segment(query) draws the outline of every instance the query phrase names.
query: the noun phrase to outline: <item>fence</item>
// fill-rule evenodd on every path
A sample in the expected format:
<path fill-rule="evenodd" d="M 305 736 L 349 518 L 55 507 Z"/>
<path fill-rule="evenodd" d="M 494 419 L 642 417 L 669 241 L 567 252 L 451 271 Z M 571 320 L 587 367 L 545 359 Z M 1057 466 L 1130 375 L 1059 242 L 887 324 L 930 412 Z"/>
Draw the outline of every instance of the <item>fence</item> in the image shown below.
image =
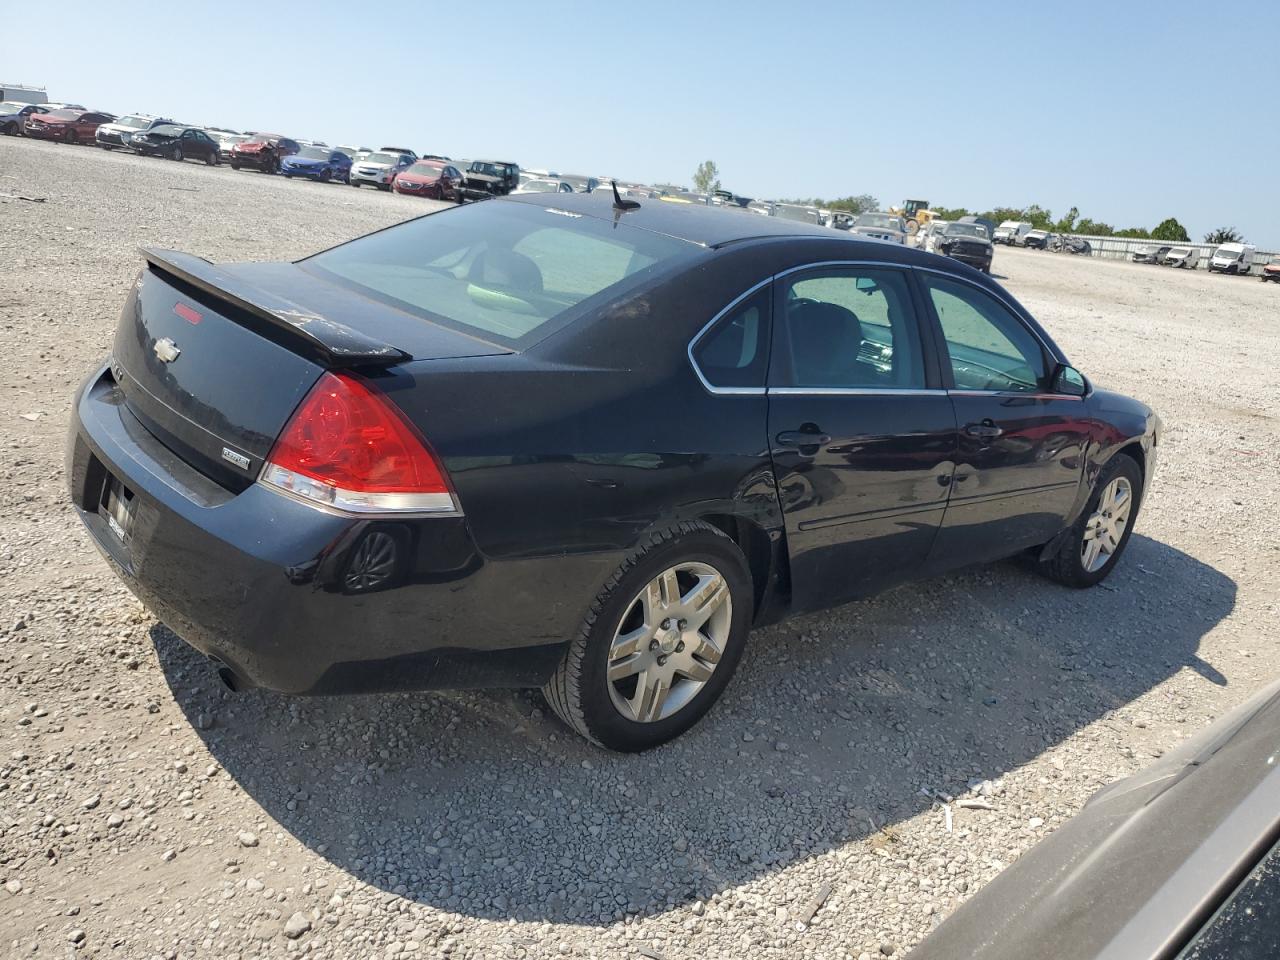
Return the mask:
<path fill-rule="evenodd" d="M 1091 244 L 1091 256 L 1109 259 L 1131 259 L 1133 254 L 1143 247 L 1171 245 L 1175 247 L 1188 247 L 1199 252 L 1198 269 L 1207 269 L 1208 261 L 1218 245 L 1192 242 L 1185 243 L 1144 239 L 1105 237 L 1071 234 L 1071 236 L 1086 240 Z M 1259 250 L 1255 254 L 1253 272 L 1258 273 L 1264 264 L 1270 263 L 1278 252 Z"/>

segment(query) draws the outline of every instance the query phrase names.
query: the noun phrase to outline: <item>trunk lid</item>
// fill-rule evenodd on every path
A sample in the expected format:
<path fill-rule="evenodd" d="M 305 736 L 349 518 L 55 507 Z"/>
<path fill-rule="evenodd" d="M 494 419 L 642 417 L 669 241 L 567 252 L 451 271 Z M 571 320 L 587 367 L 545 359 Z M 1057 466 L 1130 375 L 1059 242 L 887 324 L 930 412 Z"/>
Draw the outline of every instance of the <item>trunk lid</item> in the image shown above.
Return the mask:
<path fill-rule="evenodd" d="M 180 458 L 229 489 L 240 491 L 252 483 L 289 417 L 325 369 L 383 367 L 409 360 L 501 354 L 509 351 L 396 311 L 311 275 L 292 263 L 219 266 L 189 255 L 151 250 L 143 252 L 149 262 L 130 294 L 117 330 L 111 367 L 129 408 L 145 427 Z"/>

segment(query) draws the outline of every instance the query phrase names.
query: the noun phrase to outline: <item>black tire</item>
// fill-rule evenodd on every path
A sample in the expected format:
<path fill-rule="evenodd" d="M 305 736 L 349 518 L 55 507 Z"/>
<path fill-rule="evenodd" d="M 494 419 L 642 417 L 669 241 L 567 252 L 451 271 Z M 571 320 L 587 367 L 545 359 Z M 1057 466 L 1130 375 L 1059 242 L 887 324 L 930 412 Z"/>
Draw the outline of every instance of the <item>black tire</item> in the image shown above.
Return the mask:
<path fill-rule="evenodd" d="M 1056 554 L 1038 564 L 1039 571 L 1050 579 L 1073 588 L 1088 588 L 1104 580 L 1114 568 L 1126 549 L 1142 505 L 1142 472 L 1136 461 L 1126 453 L 1115 454 L 1100 472 L 1089 500 L 1077 521 L 1064 536 Z M 1091 572 L 1085 568 L 1081 555 L 1086 527 L 1097 508 L 1102 494 L 1107 485 L 1121 475 L 1129 481 L 1133 499 L 1127 524 L 1114 551 L 1101 568 Z"/>
<path fill-rule="evenodd" d="M 241 169 L 241 165 L 235 161 L 231 161 L 229 164 L 232 170 L 237 171 Z"/>
<path fill-rule="evenodd" d="M 331 171 L 326 168 L 318 177 L 319 182 L 324 183 L 330 182 L 332 175 Z"/>
<path fill-rule="evenodd" d="M 181 162 L 184 160 L 184 154 L 180 147 L 175 145 L 171 150 L 169 158 L 174 161 Z"/>
<path fill-rule="evenodd" d="M 67 129 L 64 133 L 63 138 L 64 142 L 68 144 L 73 145 L 77 143 L 77 135 L 75 131 L 71 129 Z"/>
<path fill-rule="evenodd" d="M 624 752 L 639 752 L 672 740 L 693 726 L 713 705 L 731 679 L 746 644 L 753 613 L 754 593 L 750 571 L 743 553 L 731 539 L 715 527 L 700 521 L 687 521 L 650 537 L 610 578 L 591 605 L 577 635 L 569 643 L 558 669 L 542 690 L 550 706 L 568 726 L 604 748 Z M 706 563 L 721 575 L 729 589 L 730 623 L 723 652 L 710 677 L 687 704 L 665 719 L 640 723 L 622 714 L 610 694 L 607 672 L 609 653 L 616 629 L 645 586 L 667 568 L 685 562 Z"/>
<path fill-rule="evenodd" d="M 349 178 L 348 180 L 348 184 L 353 187 L 358 188 L 361 186 L 361 182 L 357 180 Z"/>
<path fill-rule="evenodd" d="M 219 153 L 215 149 L 206 155 L 206 164 L 210 166 L 217 166 L 220 161 Z"/>

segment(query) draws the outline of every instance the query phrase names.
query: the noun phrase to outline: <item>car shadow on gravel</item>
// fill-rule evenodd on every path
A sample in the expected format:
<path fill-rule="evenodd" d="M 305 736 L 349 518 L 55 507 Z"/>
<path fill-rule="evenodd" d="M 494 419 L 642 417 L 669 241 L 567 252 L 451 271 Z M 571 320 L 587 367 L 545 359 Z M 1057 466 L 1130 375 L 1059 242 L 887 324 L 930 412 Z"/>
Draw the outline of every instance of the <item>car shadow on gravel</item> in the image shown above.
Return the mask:
<path fill-rule="evenodd" d="M 898 589 L 880 597 L 757 632 L 722 703 L 693 731 L 675 743 L 639 756 L 609 755 L 564 730 L 533 692 L 503 691 L 308 699 L 222 691 L 206 661 L 161 626 L 152 630 L 159 660 L 175 696 L 224 769 L 285 831 L 361 882 L 435 907 L 476 917 L 604 925 L 630 914 L 655 914 L 732 887 L 856 840 L 928 808 L 922 786 L 957 793 L 974 777 L 996 778 L 1052 750 L 1074 732 L 1116 710 L 1185 667 L 1220 685 L 1228 681 L 1196 656 L 1201 638 L 1233 609 L 1237 587 L 1228 577 L 1168 545 L 1135 535 L 1123 563 L 1104 587 L 1079 592 L 1052 585 L 1021 564 L 1002 564 Z M 227 824 L 229 838 L 248 825 Z"/>

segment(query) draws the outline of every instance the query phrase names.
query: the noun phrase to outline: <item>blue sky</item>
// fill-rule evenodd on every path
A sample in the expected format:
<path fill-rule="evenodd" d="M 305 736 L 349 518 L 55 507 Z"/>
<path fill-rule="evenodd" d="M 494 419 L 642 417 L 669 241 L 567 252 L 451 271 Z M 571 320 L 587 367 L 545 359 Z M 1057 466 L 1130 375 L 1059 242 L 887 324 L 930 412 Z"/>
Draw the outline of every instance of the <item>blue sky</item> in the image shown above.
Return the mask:
<path fill-rule="evenodd" d="M 116 112 L 147 111 L 197 123 L 274 131 L 336 143 L 395 144 L 457 157 L 511 159 L 525 166 L 687 184 L 698 161 L 715 159 L 726 187 L 750 196 L 833 196 L 869 192 L 888 205 L 909 197 L 971 208 L 1039 203 L 1058 215 L 1071 207 L 1121 228 L 1177 216 L 1196 238 L 1216 226 L 1235 225 L 1260 246 L 1280 246 L 1277 191 L 1280 5 L 1206 6 L 1201 2 L 895 3 L 574 3 L 461 0 L 439 3 L 119 2 L 70 0 L 57 5 L 57 45 L 6 42 L 0 81 L 45 84 L 50 96 Z M 13 0 L 2 0 L 11 26 L 26 19 Z"/>

